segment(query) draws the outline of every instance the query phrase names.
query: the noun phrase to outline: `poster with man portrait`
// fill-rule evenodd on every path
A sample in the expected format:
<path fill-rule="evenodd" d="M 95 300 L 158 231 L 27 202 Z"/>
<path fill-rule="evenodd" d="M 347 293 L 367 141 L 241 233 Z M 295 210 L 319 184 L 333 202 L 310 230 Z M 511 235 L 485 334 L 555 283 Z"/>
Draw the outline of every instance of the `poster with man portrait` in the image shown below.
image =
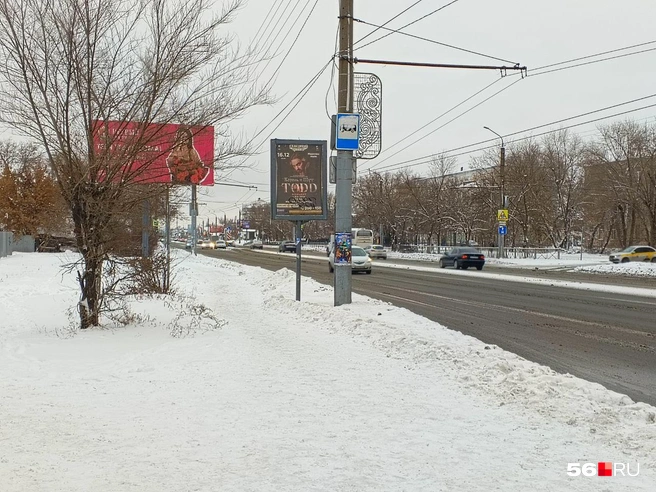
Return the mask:
<path fill-rule="evenodd" d="M 305 221 L 310 220 L 326 220 L 328 215 L 327 204 L 327 141 L 314 141 L 286 140 L 272 139 L 271 144 L 271 177 L 272 219 L 279 220 Z"/>

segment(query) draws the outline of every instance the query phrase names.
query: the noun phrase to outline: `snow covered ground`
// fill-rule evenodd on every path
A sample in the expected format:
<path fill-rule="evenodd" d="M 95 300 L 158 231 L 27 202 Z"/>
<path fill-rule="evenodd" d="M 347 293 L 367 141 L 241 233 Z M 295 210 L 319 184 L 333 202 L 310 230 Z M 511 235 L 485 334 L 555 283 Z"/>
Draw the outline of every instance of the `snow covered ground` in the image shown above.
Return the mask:
<path fill-rule="evenodd" d="M 61 274 L 60 268 L 73 254 L 16 254 L 0 260 L 0 477 L 1 491 L 392 491 L 653 491 L 656 483 L 656 409 L 592 383 L 555 372 L 389 304 L 354 294 L 354 304 L 334 309 L 332 288 L 304 278 L 302 302 L 294 302 L 294 273 L 288 270 L 273 272 L 177 251 L 176 295 L 170 298 L 130 299 L 131 324 L 78 332 L 67 310 L 78 298 L 74 276 Z M 568 463 L 627 462 L 633 476 L 567 476 Z"/>

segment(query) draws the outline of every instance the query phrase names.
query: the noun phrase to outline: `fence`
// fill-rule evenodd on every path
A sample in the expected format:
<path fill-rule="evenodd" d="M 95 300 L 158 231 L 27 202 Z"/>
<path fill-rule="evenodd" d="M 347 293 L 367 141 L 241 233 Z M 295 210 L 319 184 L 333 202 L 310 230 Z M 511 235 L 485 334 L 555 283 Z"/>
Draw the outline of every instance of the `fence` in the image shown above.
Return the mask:
<path fill-rule="evenodd" d="M 11 232 L 0 231 L 0 258 L 6 256 L 11 255 L 12 251 L 11 247 L 13 236 Z"/>

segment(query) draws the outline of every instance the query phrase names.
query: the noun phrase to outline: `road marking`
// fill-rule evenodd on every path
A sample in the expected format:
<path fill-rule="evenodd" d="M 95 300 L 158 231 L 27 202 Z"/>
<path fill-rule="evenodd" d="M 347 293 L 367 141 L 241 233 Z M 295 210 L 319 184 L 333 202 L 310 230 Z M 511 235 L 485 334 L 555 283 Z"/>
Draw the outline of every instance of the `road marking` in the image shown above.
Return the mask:
<path fill-rule="evenodd" d="M 632 335 L 648 337 L 649 338 L 654 337 L 651 333 L 620 327 L 616 327 L 596 322 L 581 320 L 573 318 L 545 313 L 519 308 L 502 306 L 486 303 L 480 301 L 466 300 L 459 299 L 441 295 L 411 290 L 404 288 L 398 288 L 391 286 L 386 286 L 391 289 L 447 300 L 457 303 L 468 305 L 477 305 L 483 308 L 494 309 L 500 311 L 510 311 L 547 318 L 563 321 L 604 328 Z M 400 297 L 398 299 L 405 299 Z"/>

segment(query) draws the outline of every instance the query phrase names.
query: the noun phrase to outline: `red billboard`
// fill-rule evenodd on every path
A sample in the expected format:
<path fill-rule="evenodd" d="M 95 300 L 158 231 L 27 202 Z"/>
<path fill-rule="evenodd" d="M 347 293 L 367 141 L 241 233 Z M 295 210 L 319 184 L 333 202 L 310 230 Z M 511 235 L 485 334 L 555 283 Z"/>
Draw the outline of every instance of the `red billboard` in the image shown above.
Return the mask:
<path fill-rule="evenodd" d="M 181 185 L 193 185 L 212 186 L 214 182 L 214 126 L 188 126 L 176 124 L 150 124 L 146 125 L 136 122 L 106 121 L 95 121 L 94 146 L 98 157 L 104 157 L 108 161 L 124 161 L 127 156 L 137 156 L 130 159 L 131 165 L 122 167 L 121 178 L 128 177 L 136 183 L 169 183 Z"/>

